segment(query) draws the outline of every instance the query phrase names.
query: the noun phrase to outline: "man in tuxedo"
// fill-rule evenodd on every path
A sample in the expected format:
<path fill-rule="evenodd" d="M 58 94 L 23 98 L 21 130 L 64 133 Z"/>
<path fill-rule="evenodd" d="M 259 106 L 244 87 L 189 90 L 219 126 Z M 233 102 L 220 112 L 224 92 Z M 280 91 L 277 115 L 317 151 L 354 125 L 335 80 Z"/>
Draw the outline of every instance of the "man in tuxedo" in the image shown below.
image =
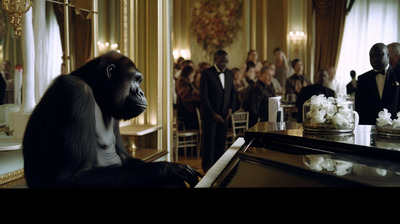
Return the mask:
<path fill-rule="evenodd" d="M 236 92 L 233 81 L 233 75 L 232 71 L 226 68 L 229 61 L 228 55 L 224 50 L 219 50 L 214 55 L 214 65 L 202 72 L 200 83 L 200 87 L 201 109 L 203 134 L 202 139 L 202 147 L 203 153 L 202 168 L 205 172 L 221 157 L 224 152 L 225 148 L 227 130 L 232 110 L 235 106 Z"/>
<path fill-rule="evenodd" d="M 388 47 L 382 43 L 378 43 L 373 45 L 369 53 L 371 65 L 373 69 L 359 76 L 355 97 L 355 106 L 360 118 L 359 122 L 360 124 L 375 125 L 378 117 L 378 113 L 385 108 L 392 114 L 392 118 L 396 118 L 396 114 L 400 111 L 400 80 L 399 73 L 389 65 L 389 54 Z"/>
<path fill-rule="evenodd" d="M 314 95 L 317 95 L 324 94 L 326 98 L 331 97 L 335 97 L 335 91 L 329 88 L 328 89 L 329 83 L 329 75 L 327 71 L 325 70 L 320 70 L 318 73 L 316 83 L 302 88 L 297 99 L 295 104 L 298 109 L 297 117 L 297 121 L 298 123 L 302 123 L 303 119 L 303 104 Z"/>
<path fill-rule="evenodd" d="M 357 87 L 356 72 L 353 70 L 350 71 L 350 76 L 352 80 L 346 85 L 346 93 L 349 95 L 353 94 L 354 92 L 354 95 Z"/>

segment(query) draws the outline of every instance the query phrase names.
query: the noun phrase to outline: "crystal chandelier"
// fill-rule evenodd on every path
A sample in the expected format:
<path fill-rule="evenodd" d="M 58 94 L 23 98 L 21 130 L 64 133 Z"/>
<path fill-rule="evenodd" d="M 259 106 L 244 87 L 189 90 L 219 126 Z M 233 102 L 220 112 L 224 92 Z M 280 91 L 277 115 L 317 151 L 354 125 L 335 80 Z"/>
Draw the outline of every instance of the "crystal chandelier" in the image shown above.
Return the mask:
<path fill-rule="evenodd" d="M 14 30 L 14 35 L 18 37 L 20 37 L 22 32 L 22 14 L 27 12 L 33 4 L 32 0 L 2 0 L 2 5 L 4 9 L 10 13 L 9 17 L 10 19 L 10 23 L 12 26 Z"/>

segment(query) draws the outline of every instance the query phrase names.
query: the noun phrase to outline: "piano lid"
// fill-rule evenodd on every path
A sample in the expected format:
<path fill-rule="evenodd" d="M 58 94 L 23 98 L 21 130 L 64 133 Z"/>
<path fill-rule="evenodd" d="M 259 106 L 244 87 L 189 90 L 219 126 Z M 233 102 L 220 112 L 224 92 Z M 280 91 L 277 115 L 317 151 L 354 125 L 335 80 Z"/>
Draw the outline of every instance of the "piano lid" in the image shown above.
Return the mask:
<path fill-rule="evenodd" d="M 216 179 L 212 182 L 211 187 L 282 187 L 361 186 L 400 186 L 400 167 L 399 152 L 395 149 L 397 144 L 394 140 L 382 139 L 377 136 L 373 126 L 359 126 L 351 135 L 310 135 L 297 126 L 293 129 L 287 129 L 287 122 L 282 129 L 283 123 L 269 122 L 262 122 L 249 129 L 245 136 L 245 143 L 226 165 Z M 383 145 L 378 142 L 387 141 Z"/>
<path fill-rule="evenodd" d="M 249 146 L 245 151 L 240 151 L 236 154 L 216 180 L 213 182 L 212 187 L 314 187 L 334 187 L 365 186 L 388 187 L 400 187 L 400 164 L 391 162 L 384 162 L 377 160 L 373 163 L 363 157 L 358 157 L 353 155 L 331 154 L 309 154 L 302 152 L 292 153 L 273 150 L 266 147 L 253 147 Z"/>
<path fill-rule="evenodd" d="M 336 133 L 332 134 L 322 134 L 309 132 L 305 132 L 302 128 L 301 124 L 296 123 L 260 122 L 248 130 L 245 134 L 245 141 L 254 140 L 253 146 L 259 146 L 268 145 L 272 143 L 284 142 L 289 145 L 291 144 L 304 147 L 304 149 L 308 148 L 319 149 L 323 153 L 349 153 L 364 156 L 374 157 L 393 161 L 400 162 L 400 138 L 389 138 L 378 135 L 374 125 L 358 125 L 352 133 L 346 133 L 340 134 Z"/>

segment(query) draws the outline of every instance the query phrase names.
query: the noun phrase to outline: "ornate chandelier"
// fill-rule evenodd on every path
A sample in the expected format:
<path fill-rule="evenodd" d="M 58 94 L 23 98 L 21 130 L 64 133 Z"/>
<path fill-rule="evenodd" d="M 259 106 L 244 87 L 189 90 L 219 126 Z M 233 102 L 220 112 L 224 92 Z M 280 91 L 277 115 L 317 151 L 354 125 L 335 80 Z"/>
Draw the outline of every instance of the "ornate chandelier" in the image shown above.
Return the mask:
<path fill-rule="evenodd" d="M 10 23 L 12 26 L 14 30 L 14 35 L 18 37 L 20 37 L 22 32 L 22 14 L 27 12 L 33 4 L 32 0 L 2 0 L 2 5 L 4 9 L 10 13 L 9 17 L 10 19 Z"/>

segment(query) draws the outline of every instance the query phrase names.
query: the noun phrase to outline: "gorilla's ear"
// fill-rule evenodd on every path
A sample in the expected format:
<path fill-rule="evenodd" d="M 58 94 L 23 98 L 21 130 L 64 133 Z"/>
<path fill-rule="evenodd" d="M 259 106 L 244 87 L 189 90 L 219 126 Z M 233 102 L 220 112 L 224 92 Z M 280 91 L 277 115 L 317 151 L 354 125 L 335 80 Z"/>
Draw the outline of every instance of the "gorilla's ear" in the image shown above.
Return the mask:
<path fill-rule="evenodd" d="M 107 75 L 107 76 L 110 80 L 112 76 L 111 71 L 117 67 L 113 64 L 110 64 L 110 65 L 106 67 Z"/>

